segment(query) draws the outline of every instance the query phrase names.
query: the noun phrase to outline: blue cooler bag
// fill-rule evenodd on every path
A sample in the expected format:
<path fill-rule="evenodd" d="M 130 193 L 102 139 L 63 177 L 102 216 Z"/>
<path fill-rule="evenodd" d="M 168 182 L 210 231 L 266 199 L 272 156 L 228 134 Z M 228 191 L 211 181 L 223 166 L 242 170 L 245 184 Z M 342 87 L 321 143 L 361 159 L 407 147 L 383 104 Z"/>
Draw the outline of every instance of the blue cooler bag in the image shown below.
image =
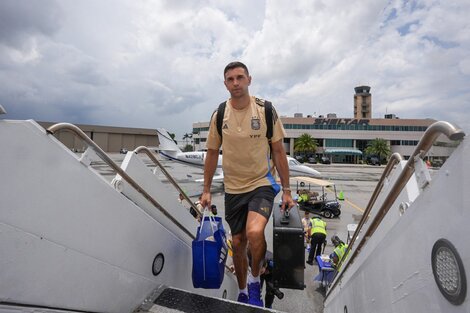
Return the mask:
<path fill-rule="evenodd" d="M 201 223 L 197 230 L 196 238 L 192 243 L 192 257 L 193 261 L 192 272 L 192 279 L 194 288 L 215 289 L 219 289 L 223 281 L 228 249 L 226 242 L 226 238 L 221 217 L 206 216 L 205 212 Z"/>

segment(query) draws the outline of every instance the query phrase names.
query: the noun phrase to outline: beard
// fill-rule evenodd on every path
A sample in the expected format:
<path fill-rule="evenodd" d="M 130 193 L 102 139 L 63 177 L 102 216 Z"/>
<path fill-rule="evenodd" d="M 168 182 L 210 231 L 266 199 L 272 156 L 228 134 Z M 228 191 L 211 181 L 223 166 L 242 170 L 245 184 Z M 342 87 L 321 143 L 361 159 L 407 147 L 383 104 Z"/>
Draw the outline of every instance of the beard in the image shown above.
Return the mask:
<path fill-rule="evenodd" d="M 248 90 L 242 89 L 236 89 L 238 90 L 234 90 L 230 92 L 232 98 L 242 98 L 247 95 L 248 95 Z"/>

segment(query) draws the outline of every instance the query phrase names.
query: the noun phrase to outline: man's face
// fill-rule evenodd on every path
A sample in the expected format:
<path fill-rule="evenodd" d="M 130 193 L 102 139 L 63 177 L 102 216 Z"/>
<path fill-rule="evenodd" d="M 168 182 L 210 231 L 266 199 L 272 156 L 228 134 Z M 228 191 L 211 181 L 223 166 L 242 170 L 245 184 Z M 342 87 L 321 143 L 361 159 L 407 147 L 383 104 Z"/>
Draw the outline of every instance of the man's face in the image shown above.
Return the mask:
<path fill-rule="evenodd" d="M 239 67 L 227 71 L 225 74 L 225 78 L 224 83 L 232 98 L 240 98 L 248 94 L 248 88 L 251 83 L 251 76 L 248 76 L 243 68 Z"/>

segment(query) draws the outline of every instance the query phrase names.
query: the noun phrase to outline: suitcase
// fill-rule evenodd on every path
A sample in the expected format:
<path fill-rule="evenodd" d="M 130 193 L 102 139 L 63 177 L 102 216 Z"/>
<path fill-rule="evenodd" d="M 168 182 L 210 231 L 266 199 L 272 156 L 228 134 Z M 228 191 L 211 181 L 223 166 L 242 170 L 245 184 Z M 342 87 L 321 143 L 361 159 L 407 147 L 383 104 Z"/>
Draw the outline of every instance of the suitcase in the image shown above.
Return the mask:
<path fill-rule="evenodd" d="M 288 217 L 281 213 L 280 207 L 275 207 L 273 211 L 273 262 L 273 283 L 276 288 L 298 289 L 302 290 L 306 287 L 304 282 L 305 257 L 303 228 L 297 205 L 289 211 Z"/>

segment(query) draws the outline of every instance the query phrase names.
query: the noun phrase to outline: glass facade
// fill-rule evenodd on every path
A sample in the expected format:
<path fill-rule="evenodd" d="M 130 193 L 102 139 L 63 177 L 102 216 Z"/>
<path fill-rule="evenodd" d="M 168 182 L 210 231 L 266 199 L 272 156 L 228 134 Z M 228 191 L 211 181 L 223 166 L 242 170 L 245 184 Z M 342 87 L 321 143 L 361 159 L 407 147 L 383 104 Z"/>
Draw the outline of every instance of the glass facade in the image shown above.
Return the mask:
<path fill-rule="evenodd" d="M 380 125 L 356 124 L 298 124 L 287 124 L 287 123 L 283 125 L 285 129 L 298 129 L 302 130 L 303 129 L 307 130 L 311 129 L 328 130 L 347 130 L 384 131 L 397 131 L 404 132 L 402 131 L 424 132 L 427 128 L 427 126 L 402 126 Z M 201 127 L 199 128 L 193 128 L 193 134 L 197 134 L 203 131 L 208 131 L 210 127 Z"/>
<path fill-rule="evenodd" d="M 201 127 L 199 128 L 193 128 L 193 134 L 198 134 L 203 131 L 209 131 L 209 127 Z"/>
<path fill-rule="evenodd" d="M 325 147 L 353 147 L 353 140 L 351 139 L 325 139 Z"/>
<path fill-rule="evenodd" d="M 415 140 L 391 140 L 390 143 L 391 146 L 417 146 L 419 141 Z"/>
<path fill-rule="evenodd" d="M 377 131 L 408 131 L 423 132 L 428 128 L 425 126 L 402 126 L 380 125 L 351 124 L 348 125 L 342 124 L 284 124 L 284 129 L 309 129 L 332 130 L 354 130 Z"/>

